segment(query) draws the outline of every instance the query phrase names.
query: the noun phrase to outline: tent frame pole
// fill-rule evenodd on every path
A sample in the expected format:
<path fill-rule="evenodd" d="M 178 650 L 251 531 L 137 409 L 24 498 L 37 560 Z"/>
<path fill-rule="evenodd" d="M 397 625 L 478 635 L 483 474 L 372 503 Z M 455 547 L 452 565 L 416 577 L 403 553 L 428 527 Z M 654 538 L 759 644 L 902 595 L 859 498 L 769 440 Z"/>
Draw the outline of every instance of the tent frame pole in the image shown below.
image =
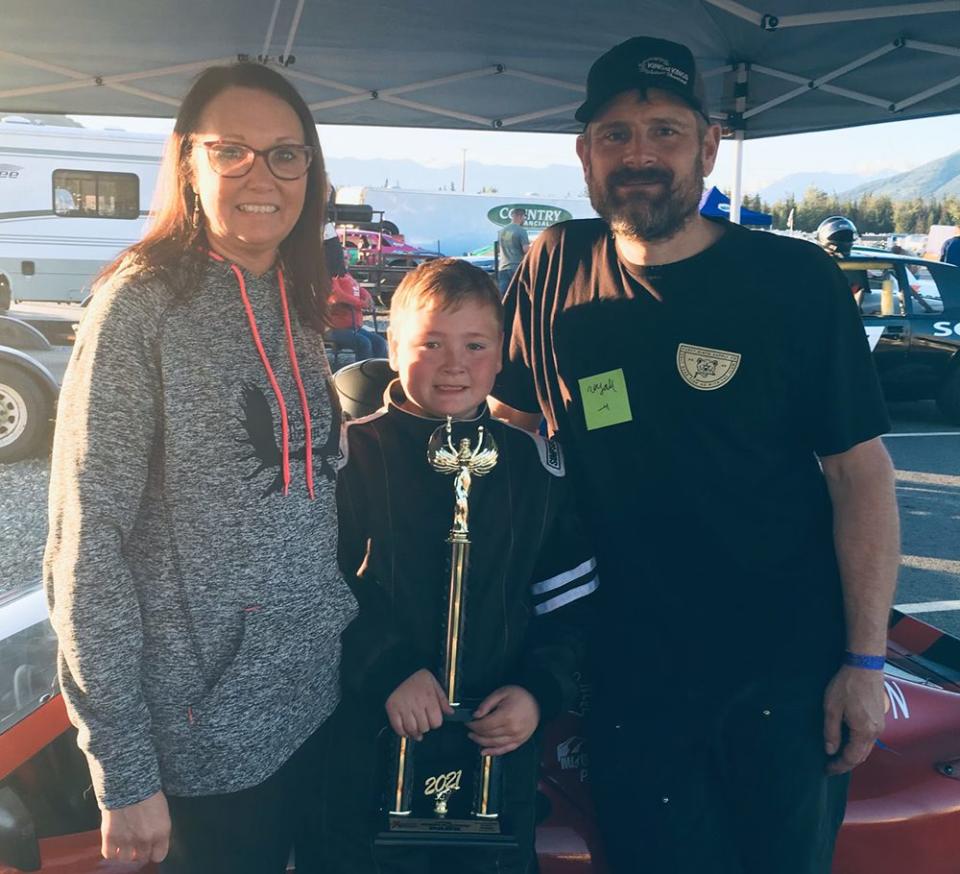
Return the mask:
<path fill-rule="evenodd" d="M 763 14 L 735 0 L 705 0 L 711 5 L 724 10 L 734 16 L 763 28 L 768 31 L 773 31 L 788 27 L 808 26 L 912 15 L 949 13 L 960 11 L 960 2 L 956 0 L 934 0 L 927 2 L 837 10 L 829 12 L 807 13 L 779 16 Z"/>
<path fill-rule="evenodd" d="M 735 134 L 735 172 L 733 189 L 731 199 L 730 220 L 736 224 L 740 224 L 741 219 L 742 191 L 742 177 L 744 146 L 744 130 L 737 130 Z"/>
<path fill-rule="evenodd" d="M 740 63 L 736 65 L 735 88 L 735 100 L 736 128 L 734 132 L 735 146 L 735 169 L 734 182 L 731 200 L 730 220 L 736 224 L 740 224 L 743 194 L 742 185 L 742 177 L 745 133 L 744 126 L 745 111 L 747 103 L 749 67 L 746 63 Z"/>

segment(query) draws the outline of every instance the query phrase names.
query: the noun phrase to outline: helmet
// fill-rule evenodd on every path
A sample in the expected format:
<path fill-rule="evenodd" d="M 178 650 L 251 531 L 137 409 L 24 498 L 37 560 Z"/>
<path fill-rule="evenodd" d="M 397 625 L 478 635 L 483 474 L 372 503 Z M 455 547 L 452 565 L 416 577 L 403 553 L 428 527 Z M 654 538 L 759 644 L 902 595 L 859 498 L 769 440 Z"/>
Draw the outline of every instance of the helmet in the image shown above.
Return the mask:
<path fill-rule="evenodd" d="M 337 371 L 333 376 L 334 385 L 338 393 L 343 411 L 351 418 L 358 418 L 371 414 L 383 405 L 385 388 L 397 374 L 392 371 L 387 360 L 381 359 L 366 359 L 346 366 Z"/>
<path fill-rule="evenodd" d="M 832 254 L 843 256 L 849 256 L 855 239 L 859 236 L 855 225 L 848 219 L 842 216 L 835 215 L 827 218 L 821 222 L 816 231 L 816 238 L 819 245 Z"/>

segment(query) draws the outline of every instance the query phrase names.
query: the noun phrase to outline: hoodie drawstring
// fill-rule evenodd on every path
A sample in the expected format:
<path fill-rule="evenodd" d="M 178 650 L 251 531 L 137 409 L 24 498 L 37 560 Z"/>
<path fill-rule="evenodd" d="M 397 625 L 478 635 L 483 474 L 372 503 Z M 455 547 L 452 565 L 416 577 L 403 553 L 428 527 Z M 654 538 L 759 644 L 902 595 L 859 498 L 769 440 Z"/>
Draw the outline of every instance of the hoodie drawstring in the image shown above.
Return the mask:
<path fill-rule="evenodd" d="M 281 297 L 285 329 L 292 372 L 297 388 L 304 420 L 306 453 L 305 462 L 305 469 L 308 491 L 310 499 L 314 499 L 314 489 L 312 451 L 312 426 L 307 397 L 305 387 L 302 380 L 296 355 L 283 273 L 282 269 L 278 268 L 279 289 Z"/>
<path fill-rule="evenodd" d="M 288 496 L 290 479 L 289 440 L 289 424 L 285 400 L 266 353 L 260 336 L 242 272 L 235 264 L 229 264 L 236 278 L 252 337 L 280 410 L 282 438 L 282 467 L 283 495 Z M 301 376 L 295 350 L 284 278 L 282 268 L 278 267 L 278 278 L 288 353 L 290 358 L 292 374 L 297 387 L 305 428 L 305 469 L 309 498 L 314 499 L 314 487 L 312 457 L 312 427 L 306 392 Z M 209 256 L 218 261 L 226 261 L 223 257 L 211 251 Z"/>

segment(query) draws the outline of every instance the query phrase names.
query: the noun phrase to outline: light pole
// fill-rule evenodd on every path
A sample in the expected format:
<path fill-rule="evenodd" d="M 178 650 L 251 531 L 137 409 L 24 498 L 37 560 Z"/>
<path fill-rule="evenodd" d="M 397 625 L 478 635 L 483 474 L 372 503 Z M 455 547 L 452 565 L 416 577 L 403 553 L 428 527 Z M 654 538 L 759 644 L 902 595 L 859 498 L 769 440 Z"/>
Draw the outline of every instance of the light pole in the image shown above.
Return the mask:
<path fill-rule="evenodd" d="M 461 162 L 461 191 L 465 193 L 466 165 L 466 158 L 467 148 L 461 148 L 462 157 Z"/>

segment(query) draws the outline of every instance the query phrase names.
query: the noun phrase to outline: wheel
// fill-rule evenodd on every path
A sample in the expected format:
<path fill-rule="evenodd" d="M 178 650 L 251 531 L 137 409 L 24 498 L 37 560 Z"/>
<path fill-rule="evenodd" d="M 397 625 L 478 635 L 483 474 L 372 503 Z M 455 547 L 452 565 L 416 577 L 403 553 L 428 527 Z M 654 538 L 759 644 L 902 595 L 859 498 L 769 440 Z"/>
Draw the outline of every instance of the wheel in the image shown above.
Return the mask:
<path fill-rule="evenodd" d="M 397 225 L 390 221 L 383 221 L 381 224 L 381 229 L 383 233 L 393 236 L 399 235 L 399 229 Z"/>
<path fill-rule="evenodd" d="M 960 367 L 955 367 L 939 391 L 936 401 L 941 414 L 950 422 L 954 424 L 960 424 Z"/>
<path fill-rule="evenodd" d="M 0 463 L 8 463 L 26 458 L 36 453 L 48 432 L 52 410 L 51 403 L 35 380 L 18 368 L 0 365 Z"/>

